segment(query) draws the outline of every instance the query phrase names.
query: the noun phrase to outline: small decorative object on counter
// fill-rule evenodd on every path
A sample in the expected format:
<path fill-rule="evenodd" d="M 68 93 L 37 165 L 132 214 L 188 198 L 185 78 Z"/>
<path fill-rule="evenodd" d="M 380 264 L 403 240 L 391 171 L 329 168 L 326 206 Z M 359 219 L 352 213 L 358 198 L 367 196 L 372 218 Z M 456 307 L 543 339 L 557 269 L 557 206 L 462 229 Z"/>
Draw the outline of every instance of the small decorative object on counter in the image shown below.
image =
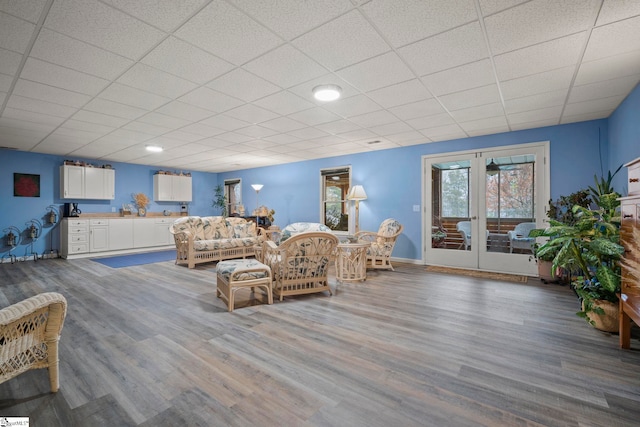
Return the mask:
<path fill-rule="evenodd" d="M 138 215 L 141 216 L 145 216 L 146 214 L 146 209 L 150 202 L 150 199 L 143 193 L 133 193 L 132 197 L 138 209 Z"/>

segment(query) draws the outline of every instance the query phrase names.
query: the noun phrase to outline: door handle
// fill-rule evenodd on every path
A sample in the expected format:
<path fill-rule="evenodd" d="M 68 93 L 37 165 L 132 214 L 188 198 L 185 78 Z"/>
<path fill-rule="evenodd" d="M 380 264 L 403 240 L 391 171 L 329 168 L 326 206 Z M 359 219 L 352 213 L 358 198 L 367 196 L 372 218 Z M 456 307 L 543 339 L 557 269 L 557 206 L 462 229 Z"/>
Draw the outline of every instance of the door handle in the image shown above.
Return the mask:
<path fill-rule="evenodd" d="M 477 216 L 472 216 L 471 218 L 472 220 L 476 220 L 477 218 Z"/>

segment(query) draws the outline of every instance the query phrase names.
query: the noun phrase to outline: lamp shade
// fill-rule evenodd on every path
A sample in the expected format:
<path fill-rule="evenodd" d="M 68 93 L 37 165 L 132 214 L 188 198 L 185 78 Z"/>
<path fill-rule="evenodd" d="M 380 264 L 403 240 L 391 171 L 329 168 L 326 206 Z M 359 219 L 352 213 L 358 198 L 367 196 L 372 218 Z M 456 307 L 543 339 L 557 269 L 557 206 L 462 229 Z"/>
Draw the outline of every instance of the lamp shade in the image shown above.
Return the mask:
<path fill-rule="evenodd" d="M 347 196 L 347 199 L 352 200 L 363 200 L 367 199 L 367 195 L 362 185 L 354 185 L 350 190 Z"/>
<path fill-rule="evenodd" d="M 262 184 L 253 184 L 251 185 L 253 189 L 257 192 L 258 192 L 262 189 L 264 185 Z"/>
<path fill-rule="evenodd" d="M 493 159 L 492 159 L 490 163 L 486 166 L 486 172 L 487 174 L 492 176 L 497 174 L 500 170 L 500 169 L 499 165 L 495 163 Z"/>

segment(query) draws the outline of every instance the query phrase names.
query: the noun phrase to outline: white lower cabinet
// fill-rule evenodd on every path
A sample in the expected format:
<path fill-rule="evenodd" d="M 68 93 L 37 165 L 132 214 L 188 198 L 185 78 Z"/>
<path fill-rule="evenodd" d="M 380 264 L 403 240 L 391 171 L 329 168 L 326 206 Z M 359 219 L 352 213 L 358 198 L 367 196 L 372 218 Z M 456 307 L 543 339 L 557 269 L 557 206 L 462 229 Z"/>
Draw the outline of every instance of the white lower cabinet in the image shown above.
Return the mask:
<path fill-rule="evenodd" d="M 173 244 L 173 238 L 168 229 L 176 218 L 160 217 L 153 218 L 94 218 L 86 219 L 64 218 L 62 222 L 61 233 L 61 254 L 64 259 L 78 255 L 90 256 L 101 252 L 118 251 L 166 246 Z"/>
<path fill-rule="evenodd" d="M 121 219 L 109 219 L 109 250 L 116 250 L 129 249 L 133 247 L 133 226 L 134 220 L 130 218 L 123 218 Z"/>

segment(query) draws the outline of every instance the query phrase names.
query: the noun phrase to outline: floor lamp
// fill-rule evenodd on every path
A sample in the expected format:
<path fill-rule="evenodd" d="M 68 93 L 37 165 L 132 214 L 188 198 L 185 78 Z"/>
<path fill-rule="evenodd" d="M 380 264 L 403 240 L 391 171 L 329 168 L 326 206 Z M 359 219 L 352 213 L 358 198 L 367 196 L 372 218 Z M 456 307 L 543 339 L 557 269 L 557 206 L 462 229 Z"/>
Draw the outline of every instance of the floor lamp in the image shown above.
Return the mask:
<path fill-rule="evenodd" d="M 354 185 L 350 190 L 347 196 L 347 200 L 355 200 L 355 233 L 359 232 L 359 202 L 362 200 L 366 200 L 367 196 L 365 191 L 362 185 Z"/>
<path fill-rule="evenodd" d="M 258 199 L 259 195 L 259 191 L 263 188 L 263 184 L 251 184 L 252 188 L 256 191 L 256 209 L 255 213 L 256 217 L 256 225 L 260 226 L 259 221 L 259 201 Z"/>

